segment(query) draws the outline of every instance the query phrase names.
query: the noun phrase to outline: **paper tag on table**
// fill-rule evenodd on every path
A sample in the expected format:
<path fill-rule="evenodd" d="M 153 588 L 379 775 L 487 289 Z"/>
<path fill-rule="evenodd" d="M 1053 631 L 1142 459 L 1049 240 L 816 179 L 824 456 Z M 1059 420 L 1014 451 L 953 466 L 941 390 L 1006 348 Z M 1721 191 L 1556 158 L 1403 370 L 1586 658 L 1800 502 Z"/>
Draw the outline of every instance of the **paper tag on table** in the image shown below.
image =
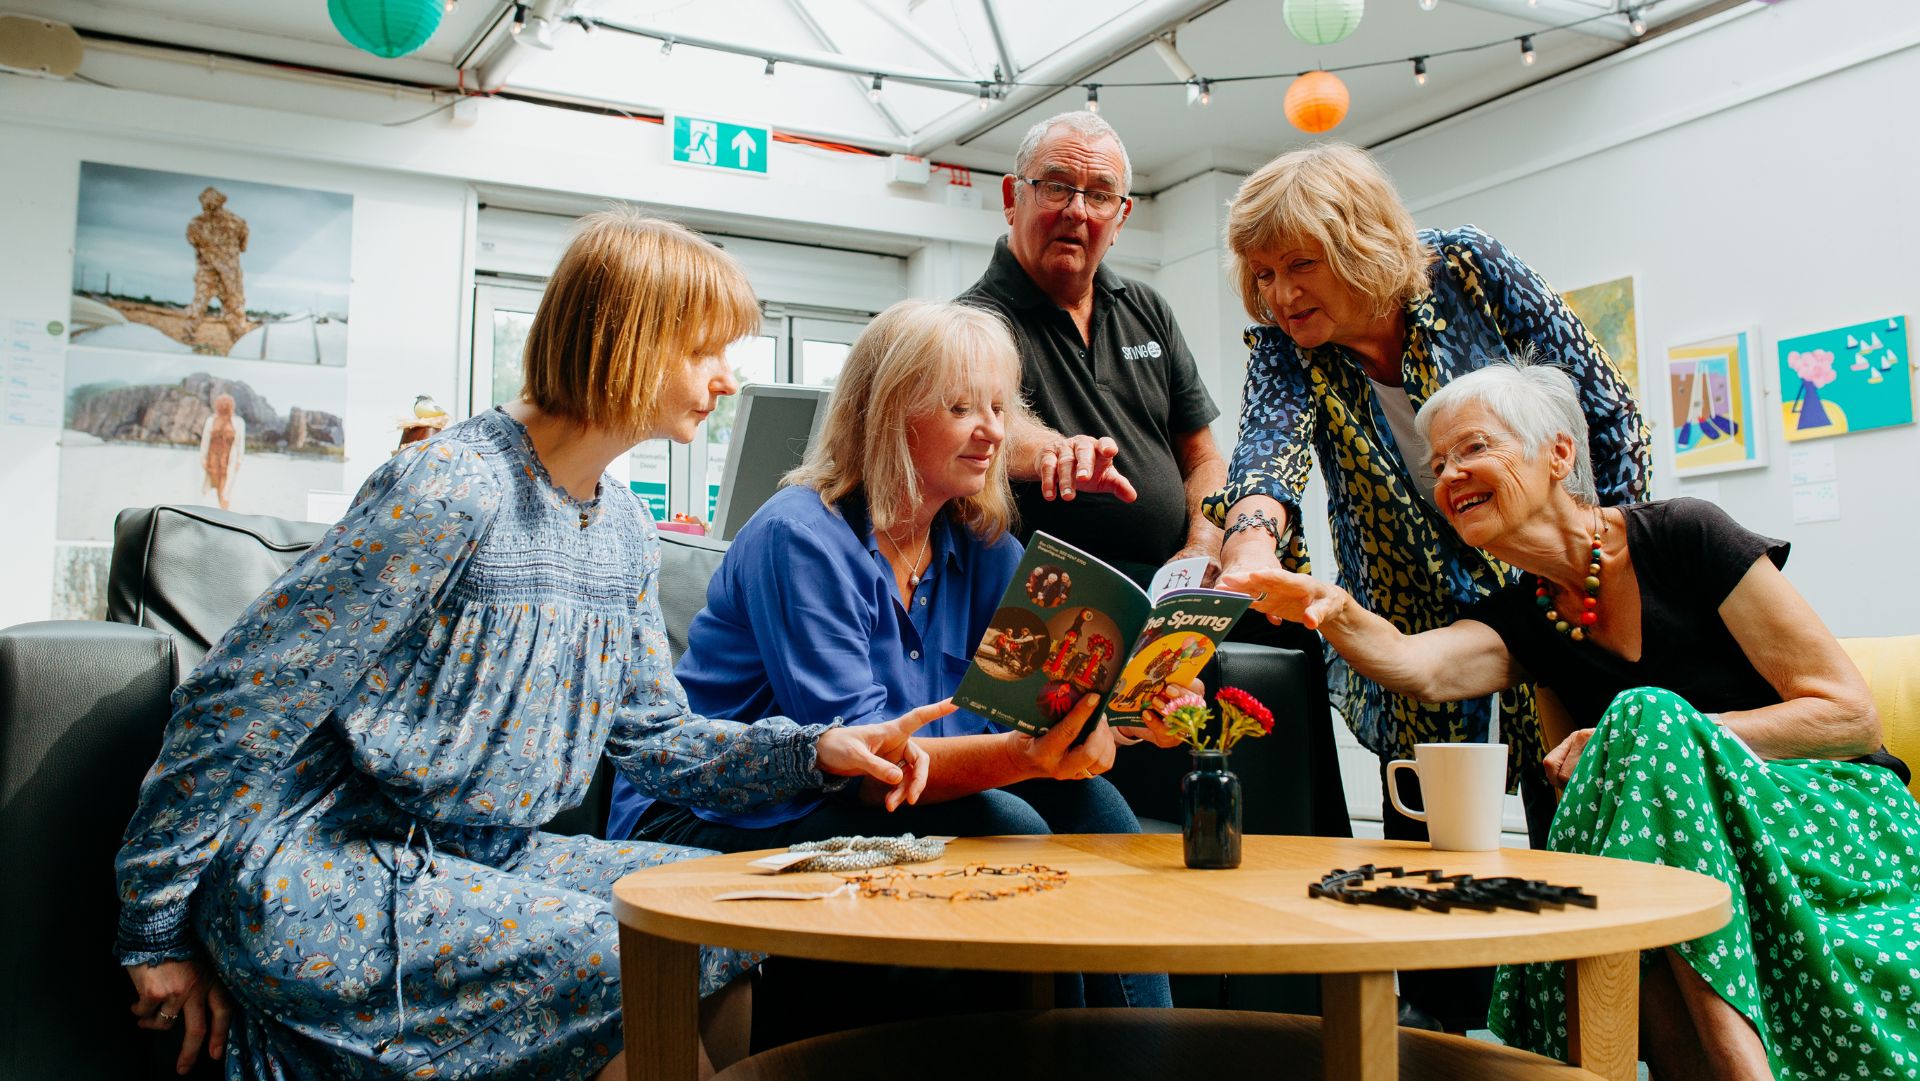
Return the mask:
<path fill-rule="evenodd" d="M 790 851 L 777 853 L 749 862 L 748 866 L 769 873 L 777 873 L 791 865 L 821 855 L 817 852 L 807 851 L 794 852 Z"/>

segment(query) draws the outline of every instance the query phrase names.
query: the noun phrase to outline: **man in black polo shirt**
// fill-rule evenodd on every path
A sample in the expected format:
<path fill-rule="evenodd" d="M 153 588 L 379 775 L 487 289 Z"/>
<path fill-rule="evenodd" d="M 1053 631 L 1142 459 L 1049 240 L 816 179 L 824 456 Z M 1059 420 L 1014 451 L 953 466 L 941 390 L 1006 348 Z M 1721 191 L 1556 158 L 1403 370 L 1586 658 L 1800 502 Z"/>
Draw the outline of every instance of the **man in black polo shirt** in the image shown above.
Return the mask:
<path fill-rule="evenodd" d="M 1016 424 L 1008 430 L 1007 453 L 1024 536 L 1037 528 L 1064 539 L 1121 568 L 1145 587 L 1155 570 L 1173 558 L 1218 555 L 1221 533 L 1200 512 L 1200 499 L 1225 482 L 1227 469 L 1207 425 L 1218 415 L 1169 306 L 1155 290 L 1100 266 L 1131 209 L 1131 169 L 1123 146 L 1111 126 L 1091 112 L 1068 112 L 1030 128 L 1017 153 L 1015 173 L 1002 180 L 1009 234 L 998 242 L 989 269 L 958 301 L 999 311 L 1010 323 L 1023 361 L 1023 391 L 1044 427 Z"/>

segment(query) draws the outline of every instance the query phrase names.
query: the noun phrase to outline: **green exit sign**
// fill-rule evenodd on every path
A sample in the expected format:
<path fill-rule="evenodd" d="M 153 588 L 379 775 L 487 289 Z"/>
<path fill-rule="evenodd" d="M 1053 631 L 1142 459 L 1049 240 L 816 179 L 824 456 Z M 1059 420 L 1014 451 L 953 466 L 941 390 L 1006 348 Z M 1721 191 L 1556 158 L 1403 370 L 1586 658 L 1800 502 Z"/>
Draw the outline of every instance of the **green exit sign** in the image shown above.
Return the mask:
<path fill-rule="evenodd" d="M 739 124 L 715 119 L 675 115 L 669 118 L 671 143 L 670 160 L 676 163 L 760 176 L 767 176 L 771 128 Z"/>

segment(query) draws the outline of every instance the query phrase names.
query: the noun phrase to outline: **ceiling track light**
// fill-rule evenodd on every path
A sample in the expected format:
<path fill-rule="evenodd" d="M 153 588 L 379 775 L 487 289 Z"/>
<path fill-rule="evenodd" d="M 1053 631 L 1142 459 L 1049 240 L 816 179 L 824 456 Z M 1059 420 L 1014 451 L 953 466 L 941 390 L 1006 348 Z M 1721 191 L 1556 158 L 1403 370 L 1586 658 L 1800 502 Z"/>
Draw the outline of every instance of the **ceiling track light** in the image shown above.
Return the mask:
<path fill-rule="evenodd" d="M 513 19 L 510 29 L 511 35 L 518 37 L 524 30 L 528 15 L 528 6 L 523 3 L 515 3 L 514 8 Z"/>
<path fill-rule="evenodd" d="M 1087 94 L 1085 110 L 1097 114 L 1100 110 L 1098 91 L 1098 84 L 1084 84 Z"/>
<path fill-rule="evenodd" d="M 867 92 L 867 97 L 870 103 L 878 103 L 881 99 L 883 88 L 883 77 L 878 74 L 874 74 L 869 88 Z"/>
<path fill-rule="evenodd" d="M 1533 35 L 1523 35 L 1520 39 L 1521 61 L 1524 66 L 1533 66 L 1537 60 L 1533 44 Z"/>
<path fill-rule="evenodd" d="M 1629 7 L 1626 12 L 1628 23 L 1628 29 L 1633 36 L 1639 37 L 1645 34 L 1647 27 L 1643 7 Z"/>
<path fill-rule="evenodd" d="M 776 71 L 776 61 L 769 57 L 765 62 L 763 70 L 763 78 L 770 80 L 774 78 Z"/>
<path fill-rule="evenodd" d="M 1427 11 L 1433 11 L 1437 5 L 1438 0 L 1419 0 L 1420 10 Z"/>
<path fill-rule="evenodd" d="M 1209 80 L 1197 76 L 1187 84 L 1189 105 L 1198 104 L 1202 106 L 1209 105 L 1211 100 L 1211 85 Z"/>
<path fill-rule="evenodd" d="M 988 111 L 992 103 L 992 96 L 989 82 L 980 82 L 978 88 L 977 109 L 982 112 Z"/>
<path fill-rule="evenodd" d="M 1427 81 L 1427 69 L 1425 56 L 1413 58 L 1414 80 L 1417 86 L 1425 86 Z"/>
<path fill-rule="evenodd" d="M 663 40 L 659 50 L 662 57 L 670 57 L 673 51 L 675 44 L 675 39 L 670 37 Z"/>

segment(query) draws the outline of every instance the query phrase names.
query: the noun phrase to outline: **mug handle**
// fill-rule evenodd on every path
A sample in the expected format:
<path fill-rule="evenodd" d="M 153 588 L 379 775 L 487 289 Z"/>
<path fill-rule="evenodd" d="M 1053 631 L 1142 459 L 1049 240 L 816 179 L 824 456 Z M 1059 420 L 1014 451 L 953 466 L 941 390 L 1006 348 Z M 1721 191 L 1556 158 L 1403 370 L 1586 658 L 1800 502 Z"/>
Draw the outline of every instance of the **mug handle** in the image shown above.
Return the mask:
<path fill-rule="evenodd" d="M 1415 821 L 1428 822 L 1428 814 L 1408 808 L 1401 800 L 1398 794 L 1398 787 L 1393 773 L 1400 768 L 1416 769 L 1416 763 L 1412 760 L 1394 760 L 1389 763 L 1385 775 L 1387 793 L 1392 805 L 1398 812 Z"/>

